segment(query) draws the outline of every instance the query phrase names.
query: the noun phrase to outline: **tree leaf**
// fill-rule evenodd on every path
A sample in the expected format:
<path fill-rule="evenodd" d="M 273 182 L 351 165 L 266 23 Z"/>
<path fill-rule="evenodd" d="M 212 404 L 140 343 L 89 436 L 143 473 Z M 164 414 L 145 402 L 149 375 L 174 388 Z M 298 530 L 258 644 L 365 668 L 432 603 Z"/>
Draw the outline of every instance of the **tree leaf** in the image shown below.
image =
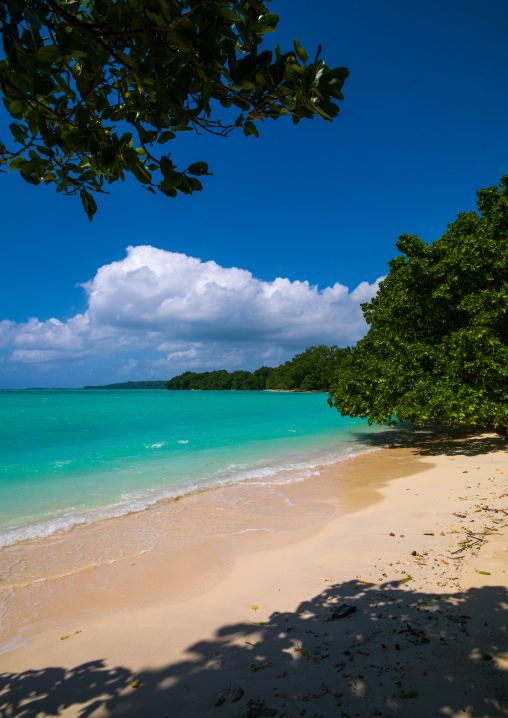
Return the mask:
<path fill-rule="evenodd" d="M 40 47 L 37 51 L 37 60 L 43 63 L 52 63 L 61 58 L 61 51 L 57 45 L 47 45 Z"/>
<path fill-rule="evenodd" d="M 410 699 L 418 697 L 419 694 L 418 691 L 410 691 L 404 693 L 400 695 L 400 699 Z"/>
<path fill-rule="evenodd" d="M 14 100 L 16 101 L 11 102 L 9 106 L 9 112 L 13 115 L 21 115 L 23 111 L 25 108 L 25 106 L 23 102 L 19 100 Z"/>
<path fill-rule="evenodd" d="M 244 134 L 247 135 L 252 135 L 256 137 L 256 138 L 259 137 L 259 133 L 256 127 L 252 121 L 248 120 L 244 123 Z"/>
<path fill-rule="evenodd" d="M 299 59 L 305 64 L 308 60 L 308 55 L 306 51 L 301 47 L 299 42 L 297 39 L 293 39 L 293 40 L 295 51 Z"/>
<path fill-rule="evenodd" d="M 267 26 L 275 27 L 278 23 L 280 18 L 277 14 L 269 13 L 262 16 L 260 20 L 261 25 L 266 29 Z"/>
<path fill-rule="evenodd" d="M 191 174 L 199 176 L 207 175 L 209 174 L 208 169 L 208 164 L 204 162 L 200 161 L 192 164 L 188 167 L 187 171 Z"/>
<path fill-rule="evenodd" d="M 95 201 L 92 195 L 83 187 L 80 191 L 80 195 L 83 206 L 91 223 L 93 217 L 97 210 L 97 206 Z"/>

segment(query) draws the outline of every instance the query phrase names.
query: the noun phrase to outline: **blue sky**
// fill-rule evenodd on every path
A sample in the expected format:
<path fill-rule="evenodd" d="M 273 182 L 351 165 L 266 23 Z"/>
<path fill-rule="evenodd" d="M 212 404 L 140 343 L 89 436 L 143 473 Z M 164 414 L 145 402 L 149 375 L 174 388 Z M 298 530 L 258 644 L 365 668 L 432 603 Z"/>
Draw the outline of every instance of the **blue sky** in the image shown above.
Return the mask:
<path fill-rule="evenodd" d="M 90 225 L 78 198 L 61 197 L 50 187 L 28 185 L 14 173 L 0 175 L 2 209 L 0 307 L 0 389 L 33 386 L 78 386 L 132 379 L 168 378 L 187 369 L 248 368 L 280 363 L 312 343 L 353 344 L 366 331 L 358 304 L 369 298 L 395 252 L 394 243 L 400 233 L 418 234 L 429 243 L 440 236 L 459 211 L 475 210 L 476 189 L 496 184 L 508 168 L 506 41 L 508 6 L 505 0 L 406 3 L 400 0 L 344 3 L 333 0 L 274 0 L 270 10 L 281 15 L 278 32 L 266 37 L 289 51 L 296 36 L 311 57 L 320 42 L 327 65 L 349 67 L 340 115 L 332 124 L 315 119 L 295 126 L 288 120 L 259 123 L 260 139 L 231 134 L 228 139 L 188 134 L 171 143 L 172 158 L 183 165 L 198 160 L 207 161 L 214 176 L 205 179 L 203 192 L 171 199 L 149 194 L 134 180 L 112 186 L 110 196 L 99 196 L 99 211 Z M 1 116 L 0 133 L 4 136 L 7 119 Z"/>

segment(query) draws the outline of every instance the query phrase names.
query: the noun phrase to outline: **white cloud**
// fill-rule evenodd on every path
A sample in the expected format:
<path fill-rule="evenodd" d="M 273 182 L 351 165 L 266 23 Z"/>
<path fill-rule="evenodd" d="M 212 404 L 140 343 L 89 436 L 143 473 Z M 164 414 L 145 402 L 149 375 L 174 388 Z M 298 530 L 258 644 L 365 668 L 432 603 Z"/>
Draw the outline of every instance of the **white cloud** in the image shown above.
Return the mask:
<path fill-rule="evenodd" d="M 203 262 L 199 259 L 147 246 L 128 247 L 126 259 L 100 267 L 93 279 L 83 285 L 88 297 L 88 310 L 64 322 L 54 319 L 43 322 L 33 319 L 21 325 L 6 320 L 0 322 L 0 343 L 10 348 L 11 361 L 34 364 L 79 361 L 108 357 L 122 375 L 132 370 L 157 371 L 162 376 L 168 376 L 188 368 L 256 366 L 264 362 L 274 365 L 313 344 L 353 344 L 365 334 L 366 327 L 359 303 L 369 300 L 376 292 L 379 280 L 372 284 L 363 282 L 351 292 L 339 283 L 321 290 L 309 283 L 280 278 L 267 282 L 256 279 L 249 271 L 237 268 L 225 268 L 212 261 Z"/>
<path fill-rule="evenodd" d="M 16 329 L 17 327 L 16 323 L 8 320 L 2 320 L 0 323 L 0 347 L 8 345 L 11 343 L 16 333 Z"/>
<path fill-rule="evenodd" d="M 117 373 L 119 377 L 125 376 L 123 377 L 131 376 L 136 369 L 139 365 L 139 361 L 131 358 L 125 361 L 119 368 Z"/>

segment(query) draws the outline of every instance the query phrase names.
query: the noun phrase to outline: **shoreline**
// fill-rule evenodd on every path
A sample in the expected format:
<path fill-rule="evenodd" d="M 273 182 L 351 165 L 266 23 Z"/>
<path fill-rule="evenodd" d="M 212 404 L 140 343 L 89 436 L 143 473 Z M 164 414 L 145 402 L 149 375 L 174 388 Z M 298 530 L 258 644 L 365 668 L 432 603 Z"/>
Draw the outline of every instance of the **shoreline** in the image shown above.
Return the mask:
<path fill-rule="evenodd" d="M 170 570 L 171 580 L 141 593 L 136 576 L 129 578 L 131 584 L 123 591 L 136 594 L 135 604 L 142 600 L 145 605 L 156 603 L 159 595 L 174 602 L 182 600 L 221 580 L 248 539 L 264 543 L 264 532 L 272 546 L 294 542 L 302 529 L 319 530 L 321 524 L 340 509 L 342 487 L 348 483 L 350 472 L 372 460 L 371 454 L 383 449 L 373 436 L 374 446 L 349 455 L 321 464 L 316 460 L 269 475 L 222 485 L 204 486 L 198 490 L 159 500 L 141 510 L 73 526 L 69 529 L 3 546 L 0 550 L 0 603 L 8 603 L 8 609 L 0 612 L 0 656 L 63 620 L 79 620 L 80 611 L 98 615 L 133 608 L 127 600 L 118 601 L 118 586 L 124 583 L 123 568 L 130 565 L 139 567 L 145 582 L 162 564 L 178 565 L 178 570 Z M 207 551 L 207 563 L 199 569 L 200 579 L 197 583 L 184 575 L 186 562 L 195 563 L 194 553 Z M 83 592 L 92 596 L 87 608 L 80 597 Z M 62 613 L 59 599 L 64 595 L 68 610 Z"/>
<path fill-rule="evenodd" d="M 262 700 L 279 715 L 337 716 L 340 707 L 346 715 L 441 715 L 483 716 L 508 715 L 501 674 L 508 669 L 507 640 L 502 631 L 508 606 L 506 541 L 508 474 L 506 443 L 494 435 L 420 434 L 411 445 L 361 455 L 338 466 L 322 468 L 321 474 L 284 487 L 284 499 L 277 504 L 279 531 L 243 528 L 241 533 L 207 537 L 199 546 L 183 546 L 168 560 L 168 544 L 138 557 L 134 567 L 123 560 L 89 571 L 83 584 L 83 575 L 60 579 L 38 597 L 44 610 L 52 606 L 57 620 L 25 644 L 0 656 L 5 688 L 0 693 L 0 706 L 15 704 L 13 715 L 49 715 L 50 699 L 62 707 L 58 715 L 80 716 L 86 704 L 96 706 L 86 715 L 217 715 L 236 718 L 251 700 Z M 474 528 L 490 528 L 477 555 L 460 545 L 474 521 Z M 20 690 L 29 670 L 38 672 L 40 688 L 35 698 Z M 216 695 L 229 686 L 241 686 L 246 695 L 235 704 L 231 690 L 220 707 L 214 706 Z M 341 620 L 325 621 L 342 602 L 355 606 L 355 613 Z M 266 507 L 255 503 L 253 491 L 243 505 L 247 517 Z M 239 495 L 230 497 L 229 511 L 238 515 L 242 507 Z M 50 670 L 61 674 L 59 689 L 50 687 Z M 286 523 L 294 507 L 304 507 L 291 526 Z M 444 672 L 453 675 L 459 666 L 461 672 L 443 688 Z M 467 695 L 457 685 L 468 672 Z M 180 514 L 200 510 L 196 500 Z M 75 692 L 79 675 L 84 687 L 77 698 Z M 142 681 L 138 691 L 130 686 L 136 678 Z M 93 603 L 101 595 L 103 606 Z"/>
<path fill-rule="evenodd" d="M 360 447 L 355 449 L 351 440 L 346 449 L 349 453 L 336 453 L 336 446 L 309 450 L 305 456 L 288 455 L 284 458 L 274 456 L 263 465 L 248 467 L 240 471 L 187 479 L 185 482 L 166 485 L 156 489 L 146 490 L 146 496 L 127 496 L 115 502 L 101 506 L 74 509 L 69 512 L 46 519 L 33 517 L 24 525 L 20 523 L 3 527 L 3 532 L 0 536 L 0 551 L 20 544 L 41 541 L 73 531 L 81 527 L 90 526 L 106 521 L 111 521 L 135 514 L 151 510 L 155 507 L 190 497 L 232 486 L 246 486 L 262 481 L 276 485 L 287 476 L 287 480 L 298 482 L 310 477 L 312 473 L 341 463 L 386 447 L 393 437 L 390 433 L 384 435 L 380 433 L 359 441 Z M 27 536 L 21 534 L 34 530 L 40 532 Z M 88 515 L 92 515 L 92 520 L 87 520 Z"/>
<path fill-rule="evenodd" d="M 221 486 L 246 480 L 269 477 L 285 471 L 304 472 L 383 443 L 379 438 L 382 434 L 391 435 L 394 430 L 367 426 L 361 419 L 337 419 L 336 413 L 322 407 L 323 396 L 287 394 L 287 401 L 277 401 L 278 393 L 249 392 L 260 396 L 235 397 L 229 392 L 212 392 L 208 411 L 203 411 L 202 400 L 191 401 L 192 397 L 170 396 L 184 392 L 155 392 L 162 400 L 153 401 L 153 392 L 143 400 L 137 395 L 127 399 L 118 392 L 110 392 L 111 397 L 103 403 L 97 399 L 79 404 L 79 411 L 72 420 L 71 437 L 67 443 L 57 438 L 65 436 L 66 411 L 72 413 L 73 398 L 64 394 L 54 404 L 45 396 L 28 405 L 30 416 L 26 419 L 18 406 L 11 439 L 6 435 L 4 467 L 5 502 L 0 508 L 0 547 L 63 532 L 74 527 L 143 510 L 159 501 L 198 491 L 204 486 Z M 22 428 L 51 410 L 55 412 L 55 426 L 63 427 L 49 444 L 38 435 L 31 444 Z M 131 411 L 138 412 L 133 434 L 129 434 L 129 449 L 125 446 L 124 433 L 130 431 L 127 418 Z M 212 404 L 219 411 L 217 420 L 211 427 L 206 419 Z M 116 409 L 120 407 L 124 418 L 116 420 Z M 262 409 L 269 411 L 270 417 L 265 421 Z M 85 421 L 86 431 L 80 431 L 80 421 Z M 94 411 L 99 409 L 98 422 L 94 422 Z M 237 416 L 238 420 L 228 421 L 230 416 Z"/>

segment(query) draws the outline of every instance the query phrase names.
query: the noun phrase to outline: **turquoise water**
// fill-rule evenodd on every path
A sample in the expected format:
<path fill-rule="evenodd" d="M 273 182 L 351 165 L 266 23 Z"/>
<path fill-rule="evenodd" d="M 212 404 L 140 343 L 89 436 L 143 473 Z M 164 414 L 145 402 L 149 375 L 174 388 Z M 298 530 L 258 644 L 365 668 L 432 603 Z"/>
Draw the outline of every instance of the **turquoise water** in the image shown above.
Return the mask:
<path fill-rule="evenodd" d="M 369 449 L 368 437 L 380 430 L 361 420 L 344 418 L 327 406 L 326 395 L 262 392 L 195 392 L 155 390 L 30 390 L 26 391 L 0 391 L 0 546 L 69 529 L 73 526 L 144 509 L 155 502 L 218 485 L 270 478 L 281 481 L 301 480 L 317 465 L 334 462 Z"/>

